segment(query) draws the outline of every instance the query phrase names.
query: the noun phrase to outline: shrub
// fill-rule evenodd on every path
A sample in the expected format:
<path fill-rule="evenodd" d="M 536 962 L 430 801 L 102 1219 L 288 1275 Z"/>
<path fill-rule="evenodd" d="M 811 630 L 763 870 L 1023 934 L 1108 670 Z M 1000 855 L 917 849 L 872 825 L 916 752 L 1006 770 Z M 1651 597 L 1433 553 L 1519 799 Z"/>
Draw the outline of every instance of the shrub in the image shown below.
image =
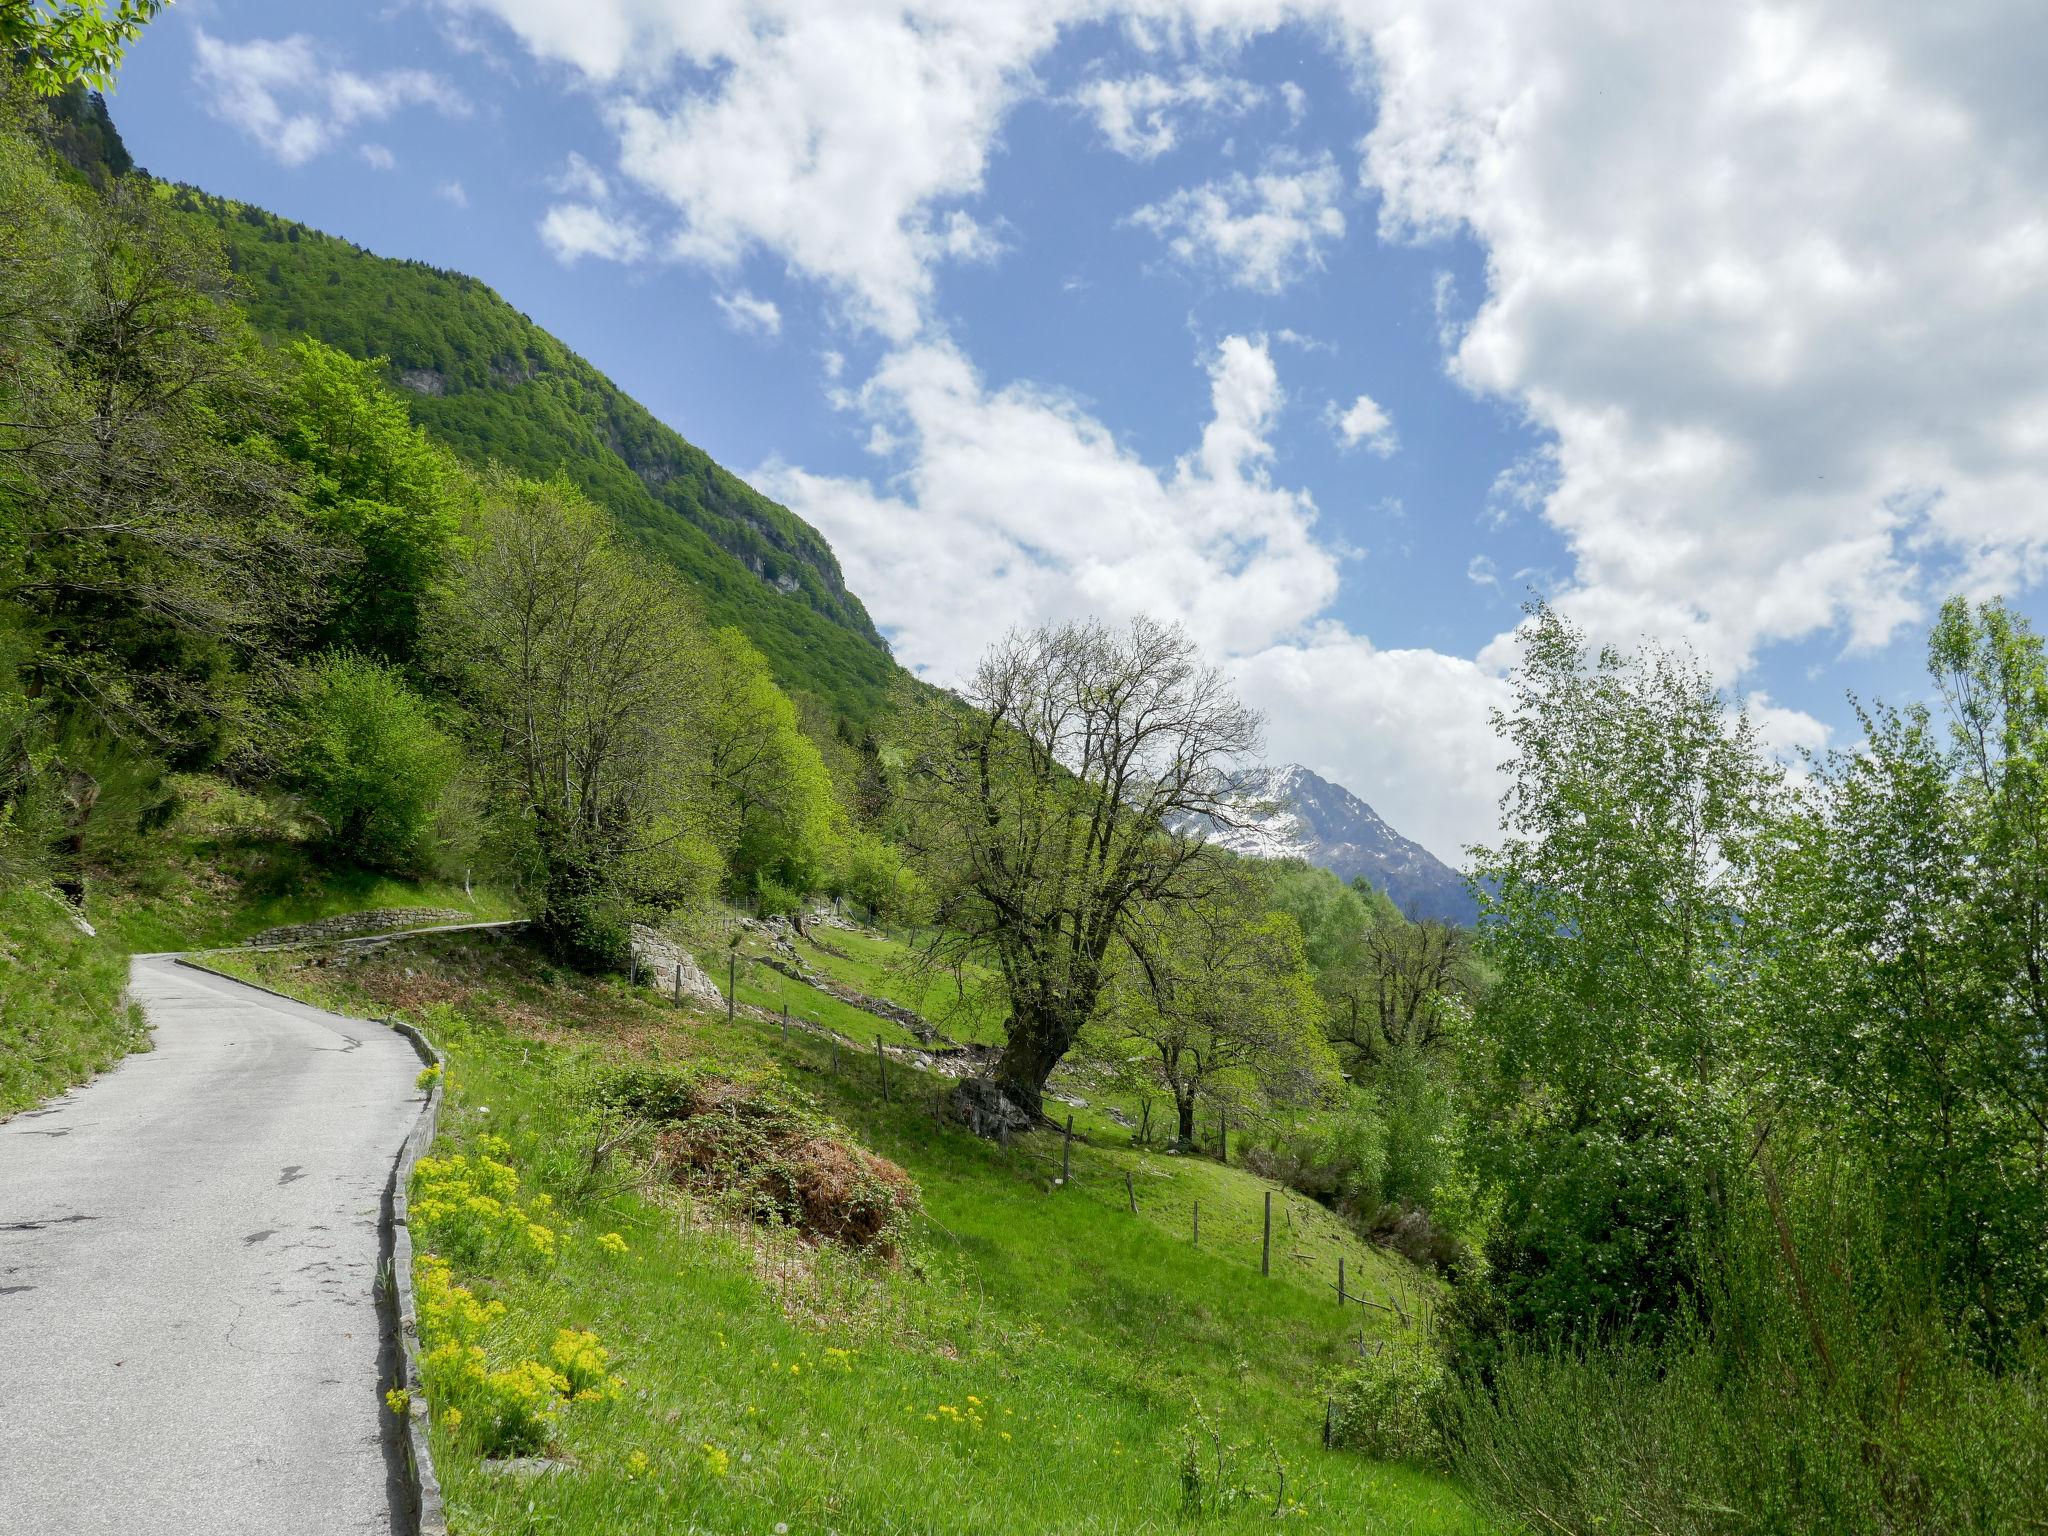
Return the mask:
<path fill-rule="evenodd" d="M 1328 1434 L 1331 1445 L 1358 1450 L 1377 1460 L 1401 1460 L 1427 1466 L 1440 1466 L 1446 1458 L 1440 1422 L 1451 1380 L 1441 1360 L 1426 1347 L 1384 1346 L 1341 1372 L 1328 1389 Z"/>
<path fill-rule="evenodd" d="M 783 1223 L 805 1233 L 856 1248 L 892 1254 L 901 1225 L 918 1206 L 918 1187 L 899 1166 L 860 1147 L 847 1132 L 769 1068 L 729 1075 L 699 1067 L 632 1067 L 615 1071 L 598 1089 L 604 1102 L 662 1126 L 655 1143 L 655 1163 L 670 1179 L 735 1200 L 754 1221 Z"/>
<path fill-rule="evenodd" d="M 337 654 L 309 667 L 300 697 L 296 735 L 286 776 L 326 827 L 322 841 L 333 855 L 370 867 L 406 871 L 424 870 L 432 864 L 434 820 L 460 763 L 456 747 L 434 722 L 425 703 L 409 690 L 395 670 L 358 656 Z"/>

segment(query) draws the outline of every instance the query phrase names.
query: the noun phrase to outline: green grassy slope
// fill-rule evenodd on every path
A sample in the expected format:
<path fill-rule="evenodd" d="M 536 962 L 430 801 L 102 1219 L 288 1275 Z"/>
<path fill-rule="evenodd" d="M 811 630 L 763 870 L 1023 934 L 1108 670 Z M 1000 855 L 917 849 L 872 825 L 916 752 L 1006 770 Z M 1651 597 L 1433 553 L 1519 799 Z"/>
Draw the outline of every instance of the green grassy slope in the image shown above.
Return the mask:
<path fill-rule="evenodd" d="M 1188 1477 L 1210 1509 L 1195 1522 L 1223 1530 L 1266 1527 L 1276 1512 L 1302 1529 L 1456 1533 L 1484 1530 L 1455 1489 L 1427 1474 L 1321 1448 L 1322 1380 L 1359 1346 L 1402 1337 L 1390 1312 L 1338 1306 L 1325 1274 L 1343 1251 L 1354 1286 L 1413 1315 L 1427 1282 L 1304 1203 L 1276 1197 L 1276 1273 L 1259 1275 L 1257 1227 L 1269 1186 L 1242 1171 L 1102 1140 L 1074 1148 L 1072 1183 L 1058 1187 L 1059 1138 L 1041 1132 L 997 1148 L 955 1129 L 936 1112 L 950 1084 L 892 1063 L 892 1101 L 880 1102 L 872 1056 L 839 1060 L 818 1037 L 742 1018 L 733 1026 L 633 991 L 553 974 L 512 942 L 454 937 L 409 942 L 336 973 L 290 955 L 236 957 L 244 973 L 337 1007 L 413 1017 L 450 1052 L 449 1109 L 441 1151 L 497 1152 L 520 1174 L 523 1198 L 546 1193 L 557 1244 L 544 1263 L 493 1253 L 458 1266 L 458 1279 L 508 1309 L 482 1335 L 491 1363 L 545 1357 L 560 1327 L 594 1330 L 624 1382 L 617 1397 L 563 1408 L 551 1434 L 549 1475 L 514 1476 L 480 1457 L 468 1430 L 437 1424 L 436 1454 L 458 1528 L 474 1532 L 776 1531 L 796 1533 L 1143 1532 L 1180 1529 Z M 920 1183 L 925 1208 L 895 1266 L 725 1220 L 616 1161 L 591 1172 L 597 1125 L 580 1087 L 595 1062 L 638 1059 L 719 1063 L 733 1070 L 774 1069 Z M 1203 1243 L 1190 1243 L 1188 1207 L 1203 1201 Z M 597 1242 L 608 1231 L 625 1238 L 624 1255 Z M 1132 1174 L 1140 1210 L 1129 1212 L 1124 1173 Z"/>
<path fill-rule="evenodd" d="M 73 923 L 56 894 L 29 886 L 0 893 L 0 1119 L 103 1070 L 147 1039 L 137 1010 L 121 1001 L 128 967 L 123 947 L 107 938 L 89 936 Z"/>
<path fill-rule="evenodd" d="M 181 185 L 164 189 L 175 204 L 219 237 L 247 291 L 245 305 L 260 331 L 274 339 L 305 333 L 360 357 L 384 357 L 420 424 L 474 464 L 494 461 L 540 477 L 562 472 L 696 587 L 713 623 L 737 625 L 764 652 L 783 686 L 811 692 L 857 722 L 876 714 L 898 670 L 860 600 L 847 589 L 834 554 L 822 536 L 786 509 L 760 495 L 617 389 L 603 374 L 476 279 L 416 262 L 387 259 L 268 212 Z"/>

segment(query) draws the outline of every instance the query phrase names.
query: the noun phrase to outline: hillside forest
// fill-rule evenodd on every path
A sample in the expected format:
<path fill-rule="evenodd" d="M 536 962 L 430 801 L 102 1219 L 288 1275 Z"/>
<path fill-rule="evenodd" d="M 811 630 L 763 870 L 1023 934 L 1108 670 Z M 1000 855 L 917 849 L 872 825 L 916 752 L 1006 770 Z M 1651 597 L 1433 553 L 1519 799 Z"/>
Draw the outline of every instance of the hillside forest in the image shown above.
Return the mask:
<path fill-rule="evenodd" d="M 2041 639 L 2001 603 L 1949 602 L 1928 639 L 1930 704 L 1862 706 L 1863 742 L 1786 767 L 1689 655 L 1595 649 L 1555 610 L 1532 604 L 1499 733 L 1507 780 L 1498 841 L 1469 855 L 1478 926 L 1410 921 L 1379 894 L 1304 865 L 1227 857 L 1196 829 L 1231 816 L 1230 774 L 1261 751 L 1260 719 L 1180 631 L 1144 620 L 1009 633 L 954 692 L 896 670 L 818 535 L 749 491 L 471 280 L 393 263 L 125 166 L 82 91 L 44 102 L 12 78 L 0 107 L 0 1113 L 60 1090 L 143 1043 L 119 992 L 127 950 L 243 936 L 229 908 L 279 891 L 437 891 L 517 915 L 549 996 L 605 997 L 637 976 L 644 940 L 858 923 L 961 1034 L 986 1021 L 987 1065 L 932 1098 L 948 1129 L 891 1121 L 897 1139 L 1038 1137 L 1074 1091 L 1136 1111 L 1146 1146 L 1236 1164 L 1392 1255 L 1435 1300 L 1436 1323 L 1297 1382 L 1336 1464 L 1402 1461 L 1447 1477 L 1478 1530 L 1699 1532 L 2038 1531 L 2048 1457 L 2048 671 Z M 263 886 L 214 859 L 237 819 L 274 844 Z M 1254 1514 L 1202 1484 L 1181 1522 Z M 611 1078 L 610 1103 L 645 1107 L 676 1084 Z M 508 1100 L 522 1053 L 489 1064 Z"/>

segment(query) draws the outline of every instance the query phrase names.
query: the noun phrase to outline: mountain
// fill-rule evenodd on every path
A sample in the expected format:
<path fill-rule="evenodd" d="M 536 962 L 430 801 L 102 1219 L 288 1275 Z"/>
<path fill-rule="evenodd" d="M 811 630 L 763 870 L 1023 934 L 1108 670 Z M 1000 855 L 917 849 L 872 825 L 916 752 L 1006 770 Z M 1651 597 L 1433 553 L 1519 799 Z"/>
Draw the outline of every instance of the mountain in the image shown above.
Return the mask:
<path fill-rule="evenodd" d="M 414 262 L 385 258 L 273 214 L 180 185 L 169 189 L 174 204 L 213 229 L 246 287 L 245 307 L 259 330 L 274 339 L 303 332 L 361 358 L 385 358 L 389 381 L 408 394 L 414 419 L 475 465 L 491 461 L 540 477 L 562 472 L 643 544 L 683 573 L 698 591 L 712 623 L 736 625 L 767 657 L 780 684 L 817 695 L 857 722 L 878 714 L 898 669 L 861 601 L 849 591 L 828 541 L 794 514 L 755 491 L 626 395 L 598 370 L 475 278 Z"/>
<path fill-rule="evenodd" d="M 1357 795 L 1297 764 L 1241 772 L 1232 779 L 1233 798 L 1241 808 L 1236 827 L 1209 826 L 1211 841 L 1239 855 L 1266 858 L 1299 858 L 1326 869 L 1349 881 L 1362 876 L 1411 918 L 1436 918 L 1470 926 L 1476 919 L 1477 909 L 1460 876 L 1418 843 L 1399 834 Z"/>
<path fill-rule="evenodd" d="M 533 476 L 565 475 L 696 588 L 711 623 L 738 627 L 763 652 L 783 687 L 812 694 L 855 723 L 875 718 L 901 671 L 821 533 L 726 470 L 616 387 L 605 375 L 477 279 L 422 263 L 381 257 L 338 237 L 190 186 L 157 181 L 156 192 L 223 245 L 255 327 L 272 341 L 306 333 L 357 357 L 385 359 L 388 380 L 407 395 L 414 419 L 450 448 L 478 467 L 491 461 Z M 48 138 L 69 164 L 98 183 L 133 166 L 99 95 L 75 88 L 53 107 Z"/>

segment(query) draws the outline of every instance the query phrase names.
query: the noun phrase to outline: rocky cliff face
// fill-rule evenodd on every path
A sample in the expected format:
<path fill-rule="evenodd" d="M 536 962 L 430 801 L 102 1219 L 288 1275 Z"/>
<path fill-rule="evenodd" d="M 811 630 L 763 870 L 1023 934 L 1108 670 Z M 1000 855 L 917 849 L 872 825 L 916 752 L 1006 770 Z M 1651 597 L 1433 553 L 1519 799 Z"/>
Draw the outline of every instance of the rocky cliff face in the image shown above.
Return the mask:
<path fill-rule="evenodd" d="M 1233 797 L 1241 808 L 1232 827 L 1210 826 L 1210 836 L 1215 843 L 1247 857 L 1299 858 L 1333 872 L 1346 881 L 1362 876 L 1411 918 L 1435 918 L 1468 925 L 1476 919 L 1476 906 L 1459 875 L 1426 849 L 1396 831 L 1357 795 L 1297 764 L 1241 772 L 1233 781 Z"/>

